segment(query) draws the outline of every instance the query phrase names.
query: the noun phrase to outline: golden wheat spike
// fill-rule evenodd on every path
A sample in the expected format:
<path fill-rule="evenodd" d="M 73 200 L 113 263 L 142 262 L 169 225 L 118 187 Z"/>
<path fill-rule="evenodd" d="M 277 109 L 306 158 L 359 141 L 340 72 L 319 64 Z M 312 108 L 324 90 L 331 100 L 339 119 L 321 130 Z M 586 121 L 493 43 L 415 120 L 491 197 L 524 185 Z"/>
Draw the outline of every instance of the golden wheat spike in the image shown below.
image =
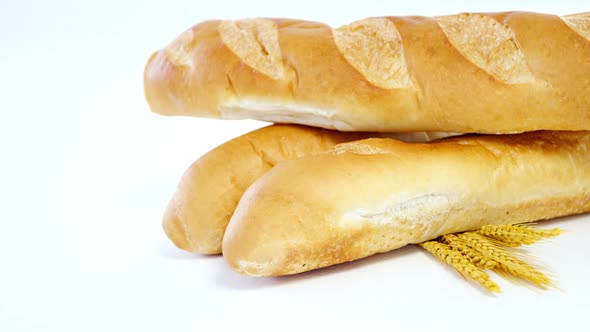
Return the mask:
<path fill-rule="evenodd" d="M 472 263 L 459 252 L 455 251 L 449 246 L 446 244 L 435 241 L 430 241 L 418 244 L 440 260 L 452 266 L 455 270 L 468 279 L 474 280 L 489 291 L 500 293 L 501 289 L 495 282 L 491 280 L 487 274 Z"/>
<path fill-rule="evenodd" d="M 509 246 L 517 246 L 520 244 L 530 245 L 540 240 L 560 235 L 562 231 L 558 228 L 550 229 L 546 230 L 542 229 L 535 229 L 527 226 L 507 225 L 486 225 L 481 228 L 478 233 L 495 239 L 505 243 Z"/>
<path fill-rule="evenodd" d="M 551 280 L 545 275 L 532 266 L 514 256 L 494 243 L 494 241 L 476 232 L 467 232 L 458 235 L 468 246 L 476 250 L 487 258 L 498 262 L 496 269 L 502 270 L 512 275 L 529 281 L 539 286 L 543 287 L 551 285 Z"/>
<path fill-rule="evenodd" d="M 470 247 L 463 241 L 460 238 L 453 234 L 442 235 L 442 240 L 447 244 L 454 250 L 461 253 L 465 256 L 474 264 L 480 268 L 491 269 L 495 268 L 498 264 L 496 261 L 488 259 L 476 250 L 475 250 Z"/>

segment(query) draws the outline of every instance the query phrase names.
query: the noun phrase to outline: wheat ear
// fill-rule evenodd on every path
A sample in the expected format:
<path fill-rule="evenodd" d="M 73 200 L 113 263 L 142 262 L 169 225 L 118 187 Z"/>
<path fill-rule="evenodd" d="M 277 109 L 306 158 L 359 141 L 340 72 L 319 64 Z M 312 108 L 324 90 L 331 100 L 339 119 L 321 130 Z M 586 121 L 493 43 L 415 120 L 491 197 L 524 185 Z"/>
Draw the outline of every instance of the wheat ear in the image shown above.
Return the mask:
<path fill-rule="evenodd" d="M 467 245 L 467 244 L 456 235 L 452 234 L 442 235 L 442 241 L 450 246 L 454 250 L 459 252 L 469 259 L 469 260 L 479 268 L 490 269 L 496 268 L 498 264 L 496 261 L 488 259 L 481 254 L 481 253 Z"/>
<path fill-rule="evenodd" d="M 419 244 L 419 245 L 440 260 L 450 265 L 458 272 L 466 278 L 470 279 L 475 281 L 485 288 L 492 292 L 501 292 L 500 287 L 493 281 L 490 278 L 487 274 L 476 266 L 460 253 L 453 250 L 449 245 L 435 241 L 429 241 Z"/>
<path fill-rule="evenodd" d="M 507 225 L 486 225 L 481 228 L 478 233 L 495 239 L 500 241 L 511 247 L 518 246 L 522 244 L 530 245 L 540 240 L 560 235 L 562 231 L 558 228 L 550 229 L 537 229 L 525 226 Z"/>
<path fill-rule="evenodd" d="M 488 259 L 498 262 L 496 269 L 499 270 L 504 271 L 513 276 L 522 278 L 540 286 L 546 286 L 551 285 L 551 280 L 544 274 L 525 262 L 516 258 L 511 254 L 497 245 L 490 239 L 482 235 L 475 232 L 466 232 L 458 235 L 468 246 L 476 250 Z"/>

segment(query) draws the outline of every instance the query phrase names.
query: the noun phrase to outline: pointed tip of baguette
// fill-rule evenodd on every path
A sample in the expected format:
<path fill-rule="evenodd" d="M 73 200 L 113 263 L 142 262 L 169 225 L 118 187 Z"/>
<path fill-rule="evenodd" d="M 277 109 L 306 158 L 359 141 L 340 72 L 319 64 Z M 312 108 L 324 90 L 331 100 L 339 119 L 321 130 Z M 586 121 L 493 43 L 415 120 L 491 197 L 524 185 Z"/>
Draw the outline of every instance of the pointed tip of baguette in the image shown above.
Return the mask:
<path fill-rule="evenodd" d="M 280 263 L 283 251 L 280 247 L 272 248 L 276 240 L 264 241 L 263 234 L 256 234 L 256 232 L 249 231 L 247 227 L 244 229 L 240 228 L 239 232 L 233 232 L 231 226 L 231 221 L 223 240 L 222 249 L 224 258 L 228 265 L 235 271 L 248 276 L 275 276 L 283 274 L 276 271 L 276 266 L 283 266 Z M 241 237 L 247 237 L 247 241 L 242 240 Z"/>
<path fill-rule="evenodd" d="M 242 274 L 250 276 L 279 276 L 302 272 L 308 269 L 304 266 L 293 266 L 299 261 L 293 256 L 305 246 L 306 236 L 300 224 L 293 220 L 298 218 L 298 202 L 291 202 L 287 198 L 273 192 L 260 193 L 259 189 L 273 173 L 272 169 L 246 190 L 232 216 L 226 229 L 222 243 L 222 251 L 225 260 L 232 269 Z M 284 210 L 293 211 L 285 216 L 279 212 Z M 262 200 L 255 199 L 261 196 L 269 197 Z M 282 167 L 277 165 L 273 170 Z M 271 193 L 270 197 L 265 195 Z"/>
<path fill-rule="evenodd" d="M 218 118 L 216 107 L 210 106 L 223 91 L 216 94 L 203 87 L 207 85 L 213 85 L 217 82 L 221 82 L 220 86 L 225 86 L 227 81 L 225 76 L 218 75 L 216 80 L 211 80 L 204 73 L 212 69 L 204 60 L 212 57 L 211 52 L 218 51 L 221 46 L 213 47 L 203 47 L 206 41 L 216 37 L 219 21 L 205 21 L 183 32 L 173 41 L 165 47 L 157 51 L 150 56 L 144 68 L 144 94 L 152 112 L 161 115 L 184 115 L 196 113 L 203 117 Z M 200 49 L 205 49 L 205 51 L 196 52 Z"/>
<path fill-rule="evenodd" d="M 179 248 L 190 252 L 194 252 L 193 247 L 191 243 L 188 238 L 187 233 L 185 230 L 182 222 L 170 204 L 166 210 L 163 221 L 162 225 L 165 233 L 170 240 Z"/>
<path fill-rule="evenodd" d="M 177 247 L 186 251 L 192 252 L 196 252 L 187 230 L 186 225 L 182 220 L 178 212 L 177 204 L 174 197 L 169 203 L 165 211 L 162 224 L 164 231 L 167 236 Z"/>
<path fill-rule="evenodd" d="M 163 228 L 166 235 L 174 244 L 176 246 L 181 249 L 189 252 L 210 255 L 221 254 L 221 244 L 209 241 L 205 241 L 205 236 L 201 239 L 195 239 L 191 238 L 191 233 L 188 228 L 187 224 L 179 213 L 174 198 L 166 209 L 163 220 Z"/>

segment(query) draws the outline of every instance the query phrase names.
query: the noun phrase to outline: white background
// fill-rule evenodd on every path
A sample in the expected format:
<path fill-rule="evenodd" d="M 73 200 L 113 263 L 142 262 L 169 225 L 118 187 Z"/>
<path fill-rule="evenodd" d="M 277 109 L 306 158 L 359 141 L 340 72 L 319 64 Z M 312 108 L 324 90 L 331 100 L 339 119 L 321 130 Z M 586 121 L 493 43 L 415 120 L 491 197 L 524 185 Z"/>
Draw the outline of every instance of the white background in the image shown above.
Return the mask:
<path fill-rule="evenodd" d="M 497 278 L 505 293 L 499 296 L 487 295 L 417 248 L 409 247 L 356 262 L 292 277 L 269 279 L 247 278 L 231 271 L 220 257 L 191 256 L 175 248 L 161 231 L 161 215 L 185 167 L 205 152 L 227 140 L 264 124 L 252 121 L 221 121 L 192 118 L 167 118 L 151 114 L 143 98 L 142 73 L 148 56 L 190 26 L 206 19 L 266 16 L 302 18 L 338 25 L 369 16 L 388 15 L 436 15 L 470 11 L 528 10 L 559 14 L 590 11 L 589 1 L 495 1 L 485 4 L 472 1 L 340 1 L 332 3 L 319 1 L 128 1 L 1 1 L 0 6 L 0 190 L 0 331 L 191 331 L 254 327 L 277 330 L 322 327 L 331 330 L 344 328 L 410 331 L 440 330 L 567 330 L 588 323 L 590 311 L 590 247 L 586 240 L 590 235 L 590 216 L 567 218 L 548 223 L 571 231 L 548 244 L 530 249 L 557 274 L 561 290 L 542 292 L 512 285 Z"/>

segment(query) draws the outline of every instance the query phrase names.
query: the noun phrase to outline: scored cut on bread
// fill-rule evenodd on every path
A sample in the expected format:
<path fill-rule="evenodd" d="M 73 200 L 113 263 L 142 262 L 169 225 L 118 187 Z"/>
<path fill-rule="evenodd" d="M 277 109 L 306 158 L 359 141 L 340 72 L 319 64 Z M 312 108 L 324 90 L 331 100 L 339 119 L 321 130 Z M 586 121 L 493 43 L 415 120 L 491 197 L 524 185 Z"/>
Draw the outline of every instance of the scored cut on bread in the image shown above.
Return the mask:
<path fill-rule="evenodd" d="M 489 224 L 514 224 L 540 220 L 590 211 L 590 132 L 555 132 L 547 131 L 508 135 L 470 135 L 439 140 L 428 144 L 409 144 L 390 139 L 370 139 L 341 144 L 326 153 L 283 162 L 273 168 L 251 185 L 241 198 L 225 232 L 222 250 L 226 260 L 232 268 L 244 274 L 256 276 L 272 276 L 293 274 L 361 258 L 395 249 L 411 243 L 420 243 L 445 234 L 474 230 Z"/>
<path fill-rule="evenodd" d="M 185 115 L 231 119 L 249 118 L 280 123 L 295 123 L 347 131 L 407 132 L 416 131 L 449 131 L 465 133 L 509 133 L 538 130 L 589 130 L 590 123 L 590 13 L 559 16 L 526 12 L 505 12 L 501 13 L 468 13 L 437 17 L 377 17 L 364 19 L 335 29 L 321 23 L 298 20 L 265 18 L 231 21 L 206 21 L 187 30 L 165 48 L 153 54 L 146 66 L 144 76 L 146 98 L 153 112 L 168 115 Z"/>

